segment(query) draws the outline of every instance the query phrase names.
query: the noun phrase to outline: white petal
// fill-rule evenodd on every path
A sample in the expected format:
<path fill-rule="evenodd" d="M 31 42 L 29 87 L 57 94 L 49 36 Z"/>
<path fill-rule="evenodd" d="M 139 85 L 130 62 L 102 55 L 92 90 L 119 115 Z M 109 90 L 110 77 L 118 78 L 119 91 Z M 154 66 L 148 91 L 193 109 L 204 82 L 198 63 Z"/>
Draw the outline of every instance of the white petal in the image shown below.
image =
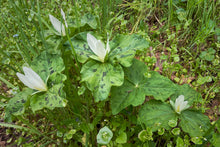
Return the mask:
<path fill-rule="evenodd" d="M 103 44 L 99 39 L 96 44 L 96 50 L 97 48 L 96 52 L 97 50 L 96 54 L 102 61 L 103 63 L 104 61 L 104 59 L 106 55 L 106 51 Z"/>
<path fill-rule="evenodd" d="M 190 106 L 186 105 L 188 104 L 188 101 L 184 101 L 181 106 L 181 111 L 186 109 Z"/>
<path fill-rule="evenodd" d="M 47 89 L 47 88 L 44 82 L 37 73 L 32 70 L 32 69 L 27 67 L 23 67 L 23 70 L 25 74 L 26 80 L 27 81 L 31 84 L 33 85 L 30 87 L 34 87 L 31 89 L 34 89 L 42 91 L 46 91 Z"/>
<path fill-rule="evenodd" d="M 96 44 L 98 40 L 92 35 L 88 33 L 87 34 L 87 41 L 89 46 L 92 51 L 96 54 L 95 51 L 96 53 Z"/>
<path fill-rule="evenodd" d="M 49 15 L 50 20 L 55 29 L 59 34 L 59 35 L 63 34 L 61 35 L 65 36 L 65 30 L 64 26 L 58 19 L 51 15 Z"/>
<path fill-rule="evenodd" d="M 61 9 L 61 14 L 63 18 L 64 22 L 66 26 L 67 29 L 68 26 L 66 20 L 64 11 Z"/>
<path fill-rule="evenodd" d="M 178 105 L 182 105 L 180 104 L 184 102 L 184 97 L 185 96 L 181 95 L 176 99 L 175 103 Z"/>
<path fill-rule="evenodd" d="M 16 73 L 16 74 L 20 81 L 22 81 L 24 84 L 25 85 L 30 88 L 33 89 L 34 89 L 33 84 L 29 82 L 29 81 L 24 75 L 20 73 Z"/>

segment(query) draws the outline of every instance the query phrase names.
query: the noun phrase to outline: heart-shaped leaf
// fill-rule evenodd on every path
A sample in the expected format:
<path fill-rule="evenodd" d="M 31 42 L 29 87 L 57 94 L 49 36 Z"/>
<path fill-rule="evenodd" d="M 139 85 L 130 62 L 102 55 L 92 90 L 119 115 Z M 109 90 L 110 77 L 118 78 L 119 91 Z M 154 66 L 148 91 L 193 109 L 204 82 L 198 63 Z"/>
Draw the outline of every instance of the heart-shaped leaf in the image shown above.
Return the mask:
<path fill-rule="evenodd" d="M 147 71 L 147 67 L 143 62 L 136 60 L 135 59 L 133 65 L 128 68 L 125 68 L 125 78 L 126 78 L 122 86 L 118 87 L 113 87 L 112 90 L 112 95 L 110 100 L 111 102 L 112 109 L 112 113 L 115 114 L 119 113 L 120 111 L 130 105 L 137 106 L 142 104 L 145 100 L 145 96 L 154 96 L 155 98 L 156 99 L 164 101 L 171 95 L 175 92 L 175 86 L 169 79 L 162 76 L 159 73 L 155 72 L 149 72 L 148 74 L 151 74 L 151 77 L 149 78 L 146 77 Z"/>
<path fill-rule="evenodd" d="M 124 78 L 124 73 L 122 68 L 120 65 L 116 65 L 114 66 L 109 63 L 101 63 L 97 61 L 92 60 L 83 65 L 81 72 L 82 74 L 82 81 L 85 81 L 87 85 L 87 86 L 92 92 L 96 102 L 100 101 L 101 100 L 105 100 L 108 96 L 112 85 L 113 86 L 118 86 L 122 85 Z"/>

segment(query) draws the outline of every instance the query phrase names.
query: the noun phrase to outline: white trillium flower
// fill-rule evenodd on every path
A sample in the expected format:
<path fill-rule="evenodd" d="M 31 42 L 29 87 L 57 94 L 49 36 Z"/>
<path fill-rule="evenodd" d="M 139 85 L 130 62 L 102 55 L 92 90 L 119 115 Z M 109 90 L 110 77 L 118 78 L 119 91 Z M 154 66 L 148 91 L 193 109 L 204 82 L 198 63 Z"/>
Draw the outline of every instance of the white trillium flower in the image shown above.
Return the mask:
<path fill-rule="evenodd" d="M 61 14 L 63 18 L 65 24 L 65 26 L 61 23 L 61 21 L 60 21 L 52 15 L 49 14 L 49 17 L 52 24 L 55 29 L 58 33 L 58 35 L 62 36 L 66 36 L 65 27 L 66 25 L 66 28 L 68 28 L 68 26 L 66 20 L 64 11 L 61 9 Z"/>
<path fill-rule="evenodd" d="M 39 75 L 30 68 L 26 67 L 23 67 L 23 70 L 25 75 L 24 75 L 20 73 L 16 73 L 16 74 L 18 77 L 24 84 L 25 85 L 32 89 L 34 89 L 40 91 L 47 91 L 47 87 L 46 85 Z"/>
<path fill-rule="evenodd" d="M 188 108 L 189 108 L 188 101 L 184 101 L 184 95 L 180 95 L 176 100 L 174 105 L 174 102 L 170 100 L 170 103 L 174 109 L 179 115 L 181 112 L 182 111 Z"/>
<path fill-rule="evenodd" d="M 107 54 L 108 53 L 110 52 L 109 39 L 107 39 L 107 43 L 106 48 L 105 50 L 104 45 L 100 40 L 98 40 L 92 35 L 88 33 L 87 36 L 87 41 L 90 48 L 93 52 L 98 58 L 95 60 L 98 60 L 102 62 L 104 62 L 105 58 Z"/>

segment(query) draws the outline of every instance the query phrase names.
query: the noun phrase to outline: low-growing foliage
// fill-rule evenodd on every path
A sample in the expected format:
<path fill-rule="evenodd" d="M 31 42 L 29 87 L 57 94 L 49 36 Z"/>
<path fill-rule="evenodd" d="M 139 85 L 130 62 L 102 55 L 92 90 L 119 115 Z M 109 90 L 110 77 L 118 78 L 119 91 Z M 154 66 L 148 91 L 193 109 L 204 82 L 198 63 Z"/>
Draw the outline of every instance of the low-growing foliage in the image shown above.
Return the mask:
<path fill-rule="evenodd" d="M 206 105 L 213 101 L 218 100 L 219 84 L 219 35 L 219 29 L 217 25 L 218 1 L 210 1 L 206 0 L 200 1 L 152 1 L 131 1 L 111 0 L 95 1 L 61 1 L 57 0 L 45 2 L 40 0 L 34 1 L 19 1 L 9 0 L 0 2 L 2 19 L 0 32 L 2 37 L 1 44 L 1 69 L 0 79 L 3 83 L 0 97 L 1 117 L 0 127 L 13 128 L 20 135 L 16 138 L 8 139 L 4 145 L 33 146 L 145 146 L 204 146 L 211 145 L 216 147 L 220 145 L 220 121 L 217 119 L 220 112 L 210 115 L 206 109 L 219 110 L 218 104 L 213 108 Z M 8 128 L 8 134 L 12 133 Z"/>

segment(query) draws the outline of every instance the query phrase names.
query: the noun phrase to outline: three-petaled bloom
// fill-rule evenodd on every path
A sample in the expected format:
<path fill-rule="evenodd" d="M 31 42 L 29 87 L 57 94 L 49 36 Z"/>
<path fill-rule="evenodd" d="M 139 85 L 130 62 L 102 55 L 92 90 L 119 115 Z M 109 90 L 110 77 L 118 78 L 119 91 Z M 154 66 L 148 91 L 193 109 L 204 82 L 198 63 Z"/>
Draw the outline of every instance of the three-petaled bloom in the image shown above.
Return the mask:
<path fill-rule="evenodd" d="M 63 18 L 65 24 L 65 26 L 63 24 L 56 18 L 52 15 L 49 14 L 49 17 L 52 24 L 55 29 L 58 33 L 58 35 L 62 36 L 66 36 L 65 28 L 66 25 L 66 28 L 68 28 L 68 26 L 66 20 L 64 11 L 61 9 L 61 14 Z"/>
<path fill-rule="evenodd" d="M 98 61 L 104 62 L 105 58 L 107 54 L 108 53 L 110 52 L 109 39 L 107 39 L 106 50 L 104 47 L 103 43 L 99 40 L 98 40 L 92 35 L 88 33 L 87 36 L 87 41 L 90 48 L 93 52 L 94 53 L 95 53 L 97 57 L 93 58 L 96 60 L 100 60 Z"/>
<path fill-rule="evenodd" d="M 47 87 L 46 85 L 39 75 L 30 68 L 26 67 L 23 67 L 23 70 L 25 75 L 24 75 L 20 73 L 16 73 L 16 74 L 21 81 L 27 86 L 32 89 L 34 89 L 40 91 L 47 91 Z"/>
<path fill-rule="evenodd" d="M 184 101 L 184 95 L 180 95 L 176 100 L 174 105 L 174 102 L 170 100 L 170 103 L 176 112 L 176 113 L 180 114 L 181 112 L 182 111 L 188 108 L 189 108 L 188 101 Z"/>

